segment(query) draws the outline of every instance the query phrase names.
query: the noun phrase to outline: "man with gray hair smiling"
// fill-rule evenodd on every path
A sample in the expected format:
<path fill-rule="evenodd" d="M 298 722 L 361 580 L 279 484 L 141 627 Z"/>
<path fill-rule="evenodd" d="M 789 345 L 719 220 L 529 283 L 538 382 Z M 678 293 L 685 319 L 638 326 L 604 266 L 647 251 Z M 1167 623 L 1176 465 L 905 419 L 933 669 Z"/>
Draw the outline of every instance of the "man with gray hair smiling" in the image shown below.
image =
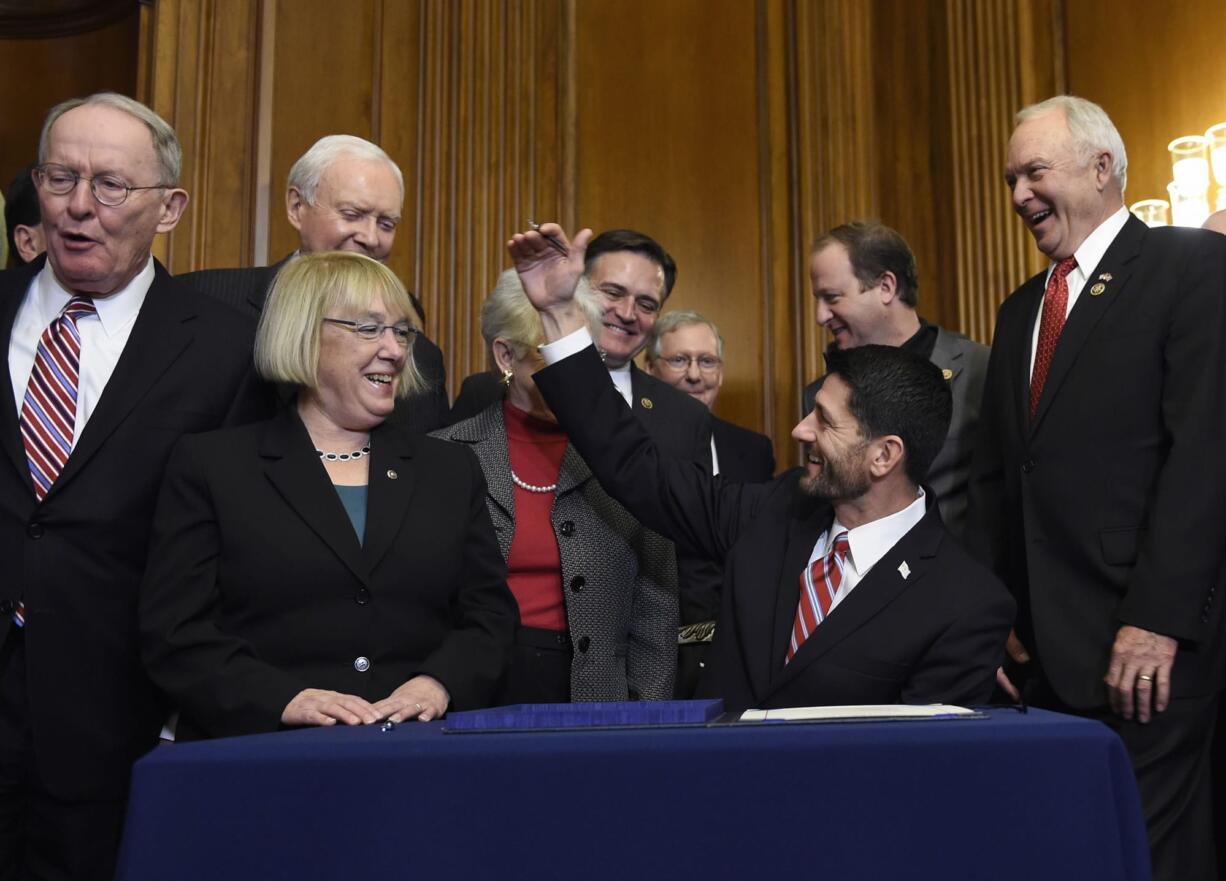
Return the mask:
<path fill-rule="evenodd" d="M 0 878 L 109 879 L 113 876 L 132 762 L 156 744 L 165 709 L 141 667 L 135 611 L 162 470 L 178 437 L 260 417 L 268 408 L 251 369 L 252 322 L 175 281 L 150 255 L 154 237 L 174 229 L 189 198 L 178 182 L 181 152 L 175 132 L 151 109 L 123 95 L 104 93 L 60 103 L 47 114 L 35 174 L 47 251 L 27 266 L 0 273 L 0 330 L 7 342 L 8 393 L 0 404 L 0 549 L 7 573 L 0 585 Z"/>
<path fill-rule="evenodd" d="M 324 251 L 353 251 L 386 263 L 394 244 L 405 195 L 402 171 L 381 147 L 354 135 L 335 134 L 321 137 L 290 167 L 285 198 L 287 218 L 299 235 L 299 249 L 269 267 L 201 270 L 180 277 L 199 290 L 258 318 L 277 271 L 297 254 Z M 390 422 L 399 422 L 417 433 L 425 433 L 441 425 L 448 411 L 442 355 L 436 345 L 419 333 L 413 345 L 413 358 L 426 381 L 428 389 L 399 402 Z"/>
<path fill-rule="evenodd" d="M 1018 599 L 1018 620 L 1001 686 L 1037 705 L 1101 720 L 1120 734 L 1133 763 L 1146 816 L 1156 879 L 1209 878 L 1215 872 L 1209 784 L 1209 749 L 1221 681 L 1222 605 L 1214 595 L 1222 580 L 1226 463 L 1219 448 L 1226 433 L 1226 238 L 1201 230 L 1147 227 L 1124 208 L 1127 162 L 1123 139 L 1101 107 L 1079 97 L 1058 96 L 1018 112 L 1004 171 L 1013 206 L 1051 265 L 1016 290 L 999 308 L 971 481 L 971 543 L 995 569 Z"/>

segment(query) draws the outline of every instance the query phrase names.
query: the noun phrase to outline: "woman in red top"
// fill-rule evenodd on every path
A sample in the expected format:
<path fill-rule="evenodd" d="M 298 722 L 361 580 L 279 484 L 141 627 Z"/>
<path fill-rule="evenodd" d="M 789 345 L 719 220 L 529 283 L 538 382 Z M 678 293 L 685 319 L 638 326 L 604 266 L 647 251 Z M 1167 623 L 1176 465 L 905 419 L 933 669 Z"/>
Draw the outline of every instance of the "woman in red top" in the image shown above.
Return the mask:
<path fill-rule="evenodd" d="M 435 434 L 471 447 L 480 461 L 488 486 L 487 503 L 508 569 L 508 583 L 519 605 L 521 623 L 507 676 L 494 702 L 498 704 L 672 698 L 675 671 L 678 612 L 675 559 L 671 543 L 645 528 L 604 492 L 559 427 L 535 387 L 531 375 L 543 365 L 536 349 L 543 339 L 539 318 L 524 294 L 514 270 L 505 271 L 481 311 L 482 334 L 491 349 L 506 390 L 504 399 L 469 419 Z"/>

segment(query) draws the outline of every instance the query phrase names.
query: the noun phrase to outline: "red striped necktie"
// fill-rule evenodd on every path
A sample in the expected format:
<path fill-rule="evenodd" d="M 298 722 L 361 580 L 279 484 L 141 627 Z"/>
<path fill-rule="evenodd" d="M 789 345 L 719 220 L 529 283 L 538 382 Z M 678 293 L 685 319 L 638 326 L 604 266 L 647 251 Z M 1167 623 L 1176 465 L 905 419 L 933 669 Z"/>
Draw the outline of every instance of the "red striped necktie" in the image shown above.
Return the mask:
<path fill-rule="evenodd" d="M 19 423 L 36 498 L 40 501 L 45 497 L 66 463 L 73 446 L 78 393 L 81 341 L 77 323 L 84 316 L 97 314 L 93 300 L 87 297 L 74 296 L 55 320 L 50 323 L 41 336 L 20 413 Z M 19 626 L 24 626 L 24 603 L 20 601 L 12 619 Z"/>
<path fill-rule="evenodd" d="M 849 551 L 848 531 L 843 531 L 836 536 L 828 553 L 811 564 L 801 575 L 801 589 L 796 616 L 785 662 L 790 662 L 800 647 L 827 616 L 837 596 L 842 583 L 846 558 Z"/>

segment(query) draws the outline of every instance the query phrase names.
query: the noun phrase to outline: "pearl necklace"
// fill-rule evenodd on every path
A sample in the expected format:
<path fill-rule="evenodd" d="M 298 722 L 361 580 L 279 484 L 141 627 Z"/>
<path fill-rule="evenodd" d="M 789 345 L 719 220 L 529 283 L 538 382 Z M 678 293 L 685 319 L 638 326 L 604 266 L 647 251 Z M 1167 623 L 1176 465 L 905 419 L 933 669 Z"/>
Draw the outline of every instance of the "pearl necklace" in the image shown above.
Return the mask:
<path fill-rule="evenodd" d="M 514 484 L 520 488 L 528 492 L 541 494 L 554 492 L 557 488 L 557 482 L 547 486 L 540 486 L 529 484 L 518 477 L 512 469 L 511 476 Z"/>
<path fill-rule="evenodd" d="M 370 454 L 370 447 L 367 445 L 360 449 L 351 453 L 344 453 L 326 452 L 319 450 L 315 451 L 322 460 L 330 462 L 345 462 L 358 460 Z"/>

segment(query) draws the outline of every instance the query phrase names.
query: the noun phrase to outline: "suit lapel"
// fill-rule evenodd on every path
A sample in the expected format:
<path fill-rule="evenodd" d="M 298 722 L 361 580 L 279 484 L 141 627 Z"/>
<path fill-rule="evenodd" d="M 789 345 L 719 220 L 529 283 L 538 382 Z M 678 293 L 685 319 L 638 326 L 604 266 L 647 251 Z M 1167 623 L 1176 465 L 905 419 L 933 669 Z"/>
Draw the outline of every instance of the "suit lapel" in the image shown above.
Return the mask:
<path fill-rule="evenodd" d="M 1015 393 L 1014 410 L 1024 434 L 1030 424 L 1029 407 L 1029 398 L 1031 367 L 1031 341 L 1034 327 L 1039 316 L 1045 292 L 1046 273 L 1040 273 L 1025 284 L 1017 295 L 1020 300 L 1018 306 L 1025 320 L 1013 327 L 1014 335 L 1011 340 L 995 340 L 993 346 L 1012 345 L 1018 354 L 1011 360 L 1006 359 L 1004 363 L 1013 363 L 1017 372 L 1011 386 Z"/>
<path fill-rule="evenodd" d="M 1037 429 L 1050 405 L 1093 330 L 1124 289 L 1132 273 L 1131 262 L 1140 253 L 1141 245 L 1147 228 L 1144 223 L 1131 216 L 1111 244 L 1097 267 L 1085 268 L 1087 281 L 1067 319 L 1059 337 L 1031 428 L 1032 433 Z M 1111 277 L 1098 295 L 1091 293 L 1103 272 Z"/>
<path fill-rule="evenodd" d="M 963 348 L 959 345 L 960 341 L 942 328 L 938 327 L 936 341 L 930 361 L 944 371 L 949 371 L 946 375 L 947 381 L 952 384 L 963 370 Z"/>
<path fill-rule="evenodd" d="M 781 669 L 776 687 L 782 687 L 795 678 L 807 667 L 820 659 L 832 648 L 863 626 L 907 589 L 913 589 L 928 574 L 943 534 L 943 527 L 929 492 L 929 508 L 924 518 L 895 544 L 874 566 L 853 590 L 814 631 L 801 647 L 791 662 Z M 907 563 L 908 575 L 904 576 L 899 570 L 903 562 Z"/>
<path fill-rule="evenodd" d="M 298 253 L 294 251 L 272 266 L 258 268 L 251 271 L 258 273 L 258 283 L 248 292 L 248 302 L 257 315 L 261 314 L 269 292 L 280 270 Z"/>
<path fill-rule="evenodd" d="M 413 456 L 415 444 L 411 436 L 385 424 L 375 429 L 371 437 L 371 454 L 368 473 L 368 505 L 362 555 L 366 563 L 366 571 L 373 572 L 387 553 L 402 527 L 416 484 Z"/>
<path fill-rule="evenodd" d="M 4 346 L 0 350 L 4 383 L 0 387 L 4 400 L 0 407 L 0 442 L 7 457 L 20 474 L 24 484 L 28 486 L 33 500 L 34 490 L 19 428 L 19 413 L 12 391 L 12 379 L 9 368 L 8 354 L 13 328 L 18 311 L 32 282 L 45 263 L 45 257 L 41 257 L 29 266 L 0 273 L 3 283 L 0 287 L 0 336 Z"/>
<path fill-rule="evenodd" d="M 743 637 L 747 656 L 761 659 L 751 672 L 755 694 L 762 698 L 770 691 L 770 683 L 777 677 L 786 657 L 800 595 L 800 579 L 819 536 L 828 529 L 833 519 L 833 511 L 827 503 L 808 506 L 806 514 L 789 518 L 789 528 L 780 555 L 781 562 L 775 592 L 774 608 L 763 602 L 752 603 L 750 597 L 741 597 L 747 604 L 741 615 L 752 614 L 745 621 L 746 625 Z M 764 590 L 759 590 L 763 597 L 770 595 Z M 754 634 L 762 634 L 756 641 Z"/>
<path fill-rule="evenodd" d="M 369 586 L 369 575 L 356 534 L 340 500 L 313 448 L 312 441 L 292 405 L 269 423 L 261 440 L 260 451 L 267 478 L 289 506 L 359 579 Z"/>
<path fill-rule="evenodd" d="M 471 419 L 451 430 L 450 440 L 470 446 L 476 456 L 487 479 L 488 494 L 503 511 L 510 521 L 514 522 L 514 492 L 511 477 L 507 438 L 501 402 L 495 406 L 491 405 Z M 501 474 L 501 479 L 494 479 Z"/>

